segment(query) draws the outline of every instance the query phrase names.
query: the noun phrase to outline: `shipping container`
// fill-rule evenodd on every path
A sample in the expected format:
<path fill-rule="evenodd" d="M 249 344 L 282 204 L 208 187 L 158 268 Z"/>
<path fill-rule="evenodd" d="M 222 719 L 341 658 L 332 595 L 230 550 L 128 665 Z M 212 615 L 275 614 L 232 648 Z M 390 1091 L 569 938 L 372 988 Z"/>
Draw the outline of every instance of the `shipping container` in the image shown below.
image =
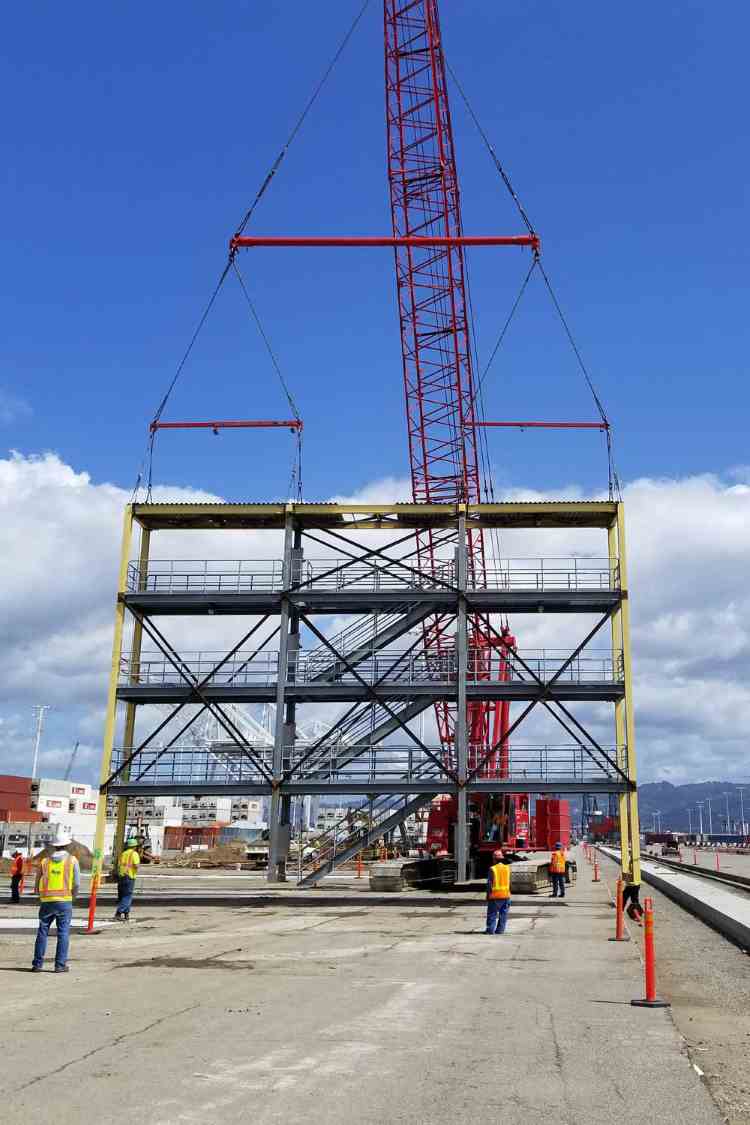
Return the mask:
<path fill-rule="evenodd" d="M 11 793 L 0 791 L 0 808 L 6 808 L 23 809 L 29 811 L 31 806 L 28 795 L 19 793 Z"/>
<path fill-rule="evenodd" d="M 19 777 L 11 775 L 0 775 L 0 791 L 29 794 L 32 782 L 30 778 Z"/>
<path fill-rule="evenodd" d="M 569 846 L 571 831 L 570 810 L 569 801 L 553 798 L 537 798 L 535 813 L 535 845 L 539 848 L 551 850 L 558 841 L 565 847 Z"/>
<path fill-rule="evenodd" d="M 198 846 L 215 846 L 220 830 L 218 826 L 166 826 L 164 830 L 164 850 L 182 850 L 187 847 Z"/>
<path fill-rule="evenodd" d="M 219 843 L 224 844 L 228 844 L 236 842 L 254 842 L 262 838 L 264 829 L 260 827 L 239 826 L 235 824 L 227 827 L 222 827 L 219 834 Z"/>
<path fill-rule="evenodd" d="M 0 807 L 0 822 L 5 823 L 37 823 L 43 821 L 43 815 L 35 810 L 29 810 L 14 808 Z"/>
<path fill-rule="evenodd" d="M 69 802 L 69 809 L 71 813 L 91 814 L 95 814 L 97 809 L 97 802 L 90 799 L 71 799 Z"/>
<path fill-rule="evenodd" d="M 70 797 L 71 782 L 57 779 L 42 778 L 32 782 L 32 793 L 36 793 L 40 796 L 65 797 Z"/>

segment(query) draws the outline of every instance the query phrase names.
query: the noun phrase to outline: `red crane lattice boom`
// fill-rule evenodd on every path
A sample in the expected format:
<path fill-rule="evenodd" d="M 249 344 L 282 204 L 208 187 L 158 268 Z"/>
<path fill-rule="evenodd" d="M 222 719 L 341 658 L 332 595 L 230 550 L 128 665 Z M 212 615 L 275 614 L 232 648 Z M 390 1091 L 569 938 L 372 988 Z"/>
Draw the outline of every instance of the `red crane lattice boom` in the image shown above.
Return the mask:
<path fill-rule="evenodd" d="M 384 0 L 385 60 L 388 166 L 402 351 L 413 500 L 420 502 L 480 502 L 481 496 L 475 381 L 472 359 L 460 197 L 437 0 Z M 467 717 L 471 760 L 507 720 L 507 709 L 496 708 L 495 722 L 491 724 L 489 704 L 470 704 Z M 479 620 L 471 622 L 472 660 L 475 675 L 482 678 L 491 674 L 492 650 Z M 481 581 L 487 572 L 482 532 L 467 532 L 469 575 Z M 454 713 L 447 703 L 437 707 L 440 739 L 448 749 L 453 739 Z M 437 564 L 434 539 L 429 533 L 419 543 L 420 566 L 430 572 Z M 448 644 L 432 621 L 425 629 L 425 649 L 441 654 Z M 506 241 L 538 248 L 536 235 Z M 424 247 L 409 241 L 424 236 L 445 241 Z M 498 654 L 500 677 L 506 676 L 503 652 Z"/>

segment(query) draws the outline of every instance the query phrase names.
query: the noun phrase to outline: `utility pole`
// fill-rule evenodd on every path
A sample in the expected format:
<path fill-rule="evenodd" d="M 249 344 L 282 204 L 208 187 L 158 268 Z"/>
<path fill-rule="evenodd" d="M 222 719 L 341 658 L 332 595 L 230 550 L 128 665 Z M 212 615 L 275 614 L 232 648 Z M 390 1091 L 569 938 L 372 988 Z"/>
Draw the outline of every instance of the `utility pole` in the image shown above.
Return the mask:
<path fill-rule="evenodd" d="M 703 808 L 704 802 L 699 801 L 697 803 L 699 814 L 699 833 L 702 838 L 703 832 Z"/>
<path fill-rule="evenodd" d="M 730 793 L 725 791 L 726 809 L 727 831 L 728 835 L 731 831 L 730 812 L 729 800 Z"/>
<path fill-rule="evenodd" d="M 747 834 L 744 815 L 744 805 L 743 796 L 745 789 L 739 786 L 738 790 L 740 797 L 740 809 L 741 829 L 741 833 L 743 836 Z"/>
<path fill-rule="evenodd" d="M 34 709 L 37 721 L 34 748 L 32 766 L 32 778 L 36 778 L 37 774 L 38 759 L 41 740 L 45 714 L 50 709 L 50 705 L 37 705 Z"/>
<path fill-rule="evenodd" d="M 712 828 L 712 820 L 711 799 L 707 798 L 706 803 L 708 807 L 708 827 L 709 835 L 711 835 L 713 831 Z"/>
<path fill-rule="evenodd" d="M 692 809 L 688 807 L 687 811 L 688 815 L 689 827 L 689 834 L 692 835 Z"/>

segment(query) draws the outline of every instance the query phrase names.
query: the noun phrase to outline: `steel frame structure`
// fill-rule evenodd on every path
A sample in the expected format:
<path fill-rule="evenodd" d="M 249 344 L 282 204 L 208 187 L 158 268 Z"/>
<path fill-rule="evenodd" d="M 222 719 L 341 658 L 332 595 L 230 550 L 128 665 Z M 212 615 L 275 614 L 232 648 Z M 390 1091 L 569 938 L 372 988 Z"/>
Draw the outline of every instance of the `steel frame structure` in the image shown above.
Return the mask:
<path fill-rule="evenodd" d="M 107 794 L 119 798 L 117 854 L 126 824 L 126 798 L 139 794 L 263 794 L 270 797 L 271 859 L 268 878 L 284 878 L 288 850 L 291 798 L 307 794 L 358 794 L 378 803 L 378 819 L 346 855 L 439 793 L 616 793 L 623 818 L 623 867 L 638 870 L 638 830 L 623 506 L 615 501 L 487 504 L 132 504 L 125 514 L 100 786 L 101 795 L 95 852 L 95 873 L 101 870 Z M 541 566 L 470 579 L 466 545 L 470 533 L 507 528 L 593 527 L 607 532 L 607 555 L 599 572 L 579 570 L 580 560 L 557 561 L 546 581 Z M 412 723 L 427 708 L 447 702 L 460 714 L 472 700 L 482 706 L 496 700 L 525 702 L 508 729 L 511 736 L 535 708 L 543 707 L 566 733 L 569 742 L 557 758 L 544 748 L 519 752 L 518 769 L 503 733 L 510 762 L 498 766 L 499 740 L 489 747 L 472 745 L 470 729 L 458 723 L 452 747 L 425 742 Z M 168 567 L 151 555 L 152 536 L 159 531 L 262 529 L 284 537 L 279 564 L 258 563 L 259 578 L 221 586 L 224 563 L 217 562 L 199 581 L 160 583 L 163 573 L 184 575 L 185 564 L 171 559 Z M 597 615 L 597 623 L 575 647 L 553 661 L 515 651 L 502 653 L 508 672 L 502 679 L 469 662 L 471 619 L 480 618 L 488 635 L 503 636 L 494 623 L 506 614 L 541 613 Z M 235 616 L 240 624 L 237 644 L 200 662 L 175 647 L 167 636 L 169 618 Z M 273 748 L 250 743 L 225 708 L 225 702 L 251 702 L 261 698 L 277 705 Z M 315 742 L 298 743 L 295 717 L 299 702 L 349 705 Z M 615 750 L 600 745 L 572 710 L 576 700 L 613 703 Z M 217 751 L 185 750 L 178 740 L 198 717 L 182 711 L 188 706 L 212 713 L 226 738 Z M 421 623 L 432 616 L 453 636 L 450 662 L 440 667 L 421 651 Z M 589 675 L 581 671 L 588 644 L 610 622 L 612 658 Z M 416 543 L 427 534 L 448 540 L 454 554 L 437 569 L 423 567 Z M 319 626 L 320 617 L 358 615 L 355 625 L 332 637 Z M 155 685 L 142 647 L 147 638 L 168 674 Z M 337 553 L 314 565 L 303 553 L 308 541 Z M 279 645 L 258 692 L 253 669 L 268 667 L 268 642 Z M 180 731 L 162 746 L 157 737 L 179 716 Z M 456 837 L 458 871 L 466 871 L 466 840 Z M 302 630 L 319 644 L 314 650 L 300 648 Z M 361 532 L 387 532 L 375 547 Z M 127 619 L 133 623 L 128 652 L 123 649 Z M 143 737 L 149 707 L 157 720 Z M 133 532 L 137 526 L 141 537 L 133 560 Z M 174 706 L 169 719 L 163 719 L 163 704 Z"/>

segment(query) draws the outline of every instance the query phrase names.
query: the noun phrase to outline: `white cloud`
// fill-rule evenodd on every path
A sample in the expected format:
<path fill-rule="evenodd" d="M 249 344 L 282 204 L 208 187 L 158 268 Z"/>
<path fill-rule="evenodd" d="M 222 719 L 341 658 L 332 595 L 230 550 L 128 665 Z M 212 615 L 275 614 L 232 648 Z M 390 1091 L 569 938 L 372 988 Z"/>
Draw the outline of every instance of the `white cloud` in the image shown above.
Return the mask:
<path fill-rule="evenodd" d="M 633 624 L 636 715 L 642 777 L 678 781 L 720 777 L 744 780 L 750 774 L 743 721 L 750 708 L 750 599 L 745 582 L 750 551 L 750 487 L 737 478 L 706 475 L 678 480 L 636 480 L 625 489 Z M 0 772 L 23 771 L 30 760 L 33 703 L 52 703 L 44 743 L 43 762 L 58 770 L 77 739 L 81 740 L 80 764 L 93 774 L 107 688 L 115 590 L 123 507 L 130 494 L 116 485 L 95 483 L 53 455 L 0 459 L 0 508 L 5 534 L 0 560 L 0 620 L 3 643 L 0 647 Z M 188 540 L 164 532 L 155 536 L 153 555 L 158 557 L 239 558 L 278 557 L 278 536 L 241 532 L 214 534 L 192 533 Z M 503 556 L 605 553 L 604 536 L 589 532 L 542 531 L 533 533 L 533 548 L 525 532 L 506 533 L 500 542 Z M 522 647 L 563 646 L 572 638 L 562 620 L 532 615 L 512 622 Z M 168 635 L 184 647 L 216 647 L 239 638 L 241 623 L 212 618 L 213 642 L 180 619 L 168 622 Z M 401 478 L 374 482 L 346 499 L 367 502 L 409 498 L 409 483 Z M 197 490 L 165 488 L 155 494 L 185 501 L 216 499 Z M 603 633 L 597 643 L 606 648 L 609 638 Z M 520 488 L 510 498 L 530 495 Z M 567 486 L 567 497 L 581 492 Z"/>

